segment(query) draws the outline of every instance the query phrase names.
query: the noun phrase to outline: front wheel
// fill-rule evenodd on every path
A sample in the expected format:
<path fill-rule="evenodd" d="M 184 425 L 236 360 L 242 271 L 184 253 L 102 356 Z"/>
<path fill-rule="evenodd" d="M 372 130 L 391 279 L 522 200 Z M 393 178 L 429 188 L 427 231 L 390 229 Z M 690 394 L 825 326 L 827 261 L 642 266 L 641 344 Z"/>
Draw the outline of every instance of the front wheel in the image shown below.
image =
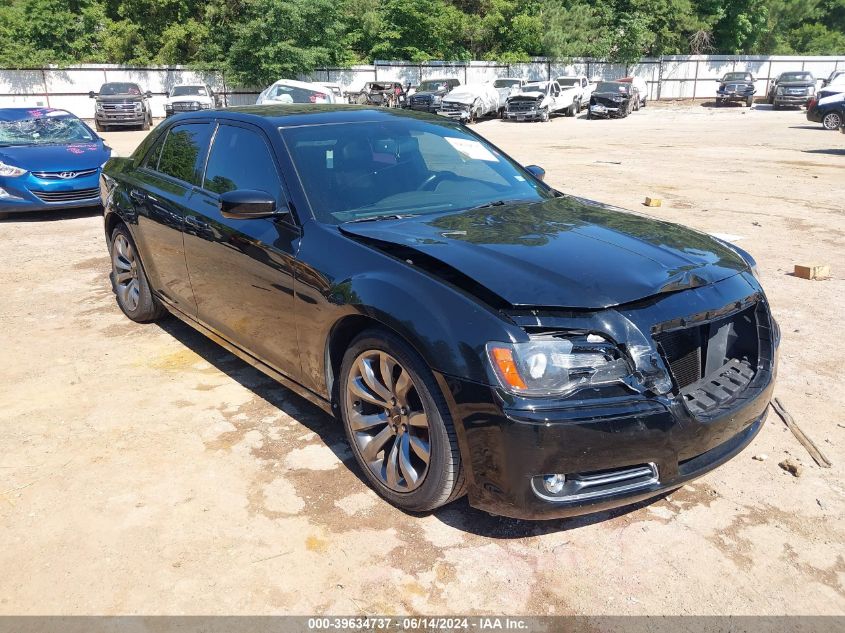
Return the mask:
<path fill-rule="evenodd" d="M 831 112 L 824 116 L 822 123 L 826 130 L 837 130 L 842 124 L 842 117 L 839 113 L 835 112 Z"/>
<path fill-rule="evenodd" d="M 548 108 L 546 108 L 541 111 L 541 121 L 546 122 L 550 121 L 550 112 Z"/>
<path fill-rule="evenodd" d="M 142 125 L 142 129 L 143 131 L 147 131 L 151 129 L 151 117 L 152 116 L 149 115 L 145 116 L 144 121 Z"/>
<path fill-rule="evenodd" d="M 352 452 L 367 481 L 382 497 L 403 510 L 414 512 L 430 511 L 460 497 L 464 491 L 464 481 L 456 435 L 448 408 L 430 370 L 414 350 L 392 333 L 380 330 L 369 330 L 358 336 L 346 352 L 341 366 L 338 395 L 342 420 Z"/>
<path fill-rule="evenodd" d="M 166 312 L 152 293 L 134 241 L 126 226 L 121 224 L 113 231 L 111 241 L 111 256 L 112 266 L 111 281 L 118 305 L 125 315 L 132 320 L 140 323 L 154 321 Z"/>
<path fill-rule="evenodd" d="M 753 97 L 748 97 L 746 100 L 746 105 L 749 109 L 750 108 L 753 106 Z"/>
<path fill-rule="evenodd" d="M 95 128 L 97 132 L 102 132 L 107 131 L 107 127 L 103 125 L 98 121 L 95 118 Z"/>

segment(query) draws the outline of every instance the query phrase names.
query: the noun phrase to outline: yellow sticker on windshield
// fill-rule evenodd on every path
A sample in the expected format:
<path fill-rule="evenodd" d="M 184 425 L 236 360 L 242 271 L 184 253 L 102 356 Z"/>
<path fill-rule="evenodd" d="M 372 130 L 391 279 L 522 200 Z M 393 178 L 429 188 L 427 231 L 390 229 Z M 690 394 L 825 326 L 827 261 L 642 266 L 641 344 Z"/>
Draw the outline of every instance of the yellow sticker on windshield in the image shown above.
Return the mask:
<path fill-rule="evenodd" d="M 477 141 L 470 139 L 451 137 L 445 137 L 443 138 L 460 153 L 471 159 L 478 160 L 482 160 L 492 162 L 498 162 L 499 159 L 489 150 Z"/>

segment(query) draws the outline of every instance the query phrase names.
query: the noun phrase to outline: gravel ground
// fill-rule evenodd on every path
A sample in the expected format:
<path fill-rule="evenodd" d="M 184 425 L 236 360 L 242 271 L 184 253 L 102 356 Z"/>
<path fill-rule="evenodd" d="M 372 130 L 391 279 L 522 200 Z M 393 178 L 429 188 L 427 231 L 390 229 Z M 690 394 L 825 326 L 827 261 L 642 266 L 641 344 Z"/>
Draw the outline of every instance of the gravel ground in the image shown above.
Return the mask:
<path fill-rule="evenodd" d="M 428 516 L 409 516 L 380 501 L 357 476 L 339 426 L 329 417 L 173 319 L 153 325 L 132 324 L 117 310 L 107 282 L 108 264 L 98 210 L 0 221 L 0 440 L 0 571 L 0 614 L 514 613 L 518 614 L 845 614 L 845 487 L 843 481 L 845 430 L 842 358 L 845 353 L 845 213 L 842 200 L 845 137 L 808 123 L 798 111 L 775 112 L 764 106 L 714 109 L 700 104 L 653 105 L 623 121 L 556 118 L 550 124 L 485 121 L 474 128 L 521 161 L 545 166 L 548 180 L 563 190 L 730 237 L 754 255 L 784 336 L 776 394 L 834 465 L 819 469 L 774 413 L 749 450 L 707 476 L 651 503 L 577 519 L 535 523 L 496 518 L 469 508 L 463 500 Z M 794 263 L 829 262 L 834 274 L 829 281 L 806 281 L 790 275 Z M 140 131 L 104 135 L 125 155 L 142 139 Z M 803 467 L 799 478 L 777 467 L 787 457 Z M 643 208 L 644 196 L 662 197 L 662 208 Z"/>

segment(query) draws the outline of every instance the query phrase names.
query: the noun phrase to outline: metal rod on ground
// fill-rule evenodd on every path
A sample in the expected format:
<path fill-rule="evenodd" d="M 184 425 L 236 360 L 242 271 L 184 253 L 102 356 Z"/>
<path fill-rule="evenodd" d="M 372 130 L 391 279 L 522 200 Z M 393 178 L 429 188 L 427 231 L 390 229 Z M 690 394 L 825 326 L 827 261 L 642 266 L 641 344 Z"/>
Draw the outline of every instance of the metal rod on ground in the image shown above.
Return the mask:
<path fill-rule="evenodd" d="M 783 406 L 778 398 L 774 398 L 770 403 L 773 408 L 778 414 L 796 438 L 806 449 L 815 462 L 821 467 L 826 468 L 830 468 L 832 464 L 821 452 L 813 442 L 802 430 Z"/>

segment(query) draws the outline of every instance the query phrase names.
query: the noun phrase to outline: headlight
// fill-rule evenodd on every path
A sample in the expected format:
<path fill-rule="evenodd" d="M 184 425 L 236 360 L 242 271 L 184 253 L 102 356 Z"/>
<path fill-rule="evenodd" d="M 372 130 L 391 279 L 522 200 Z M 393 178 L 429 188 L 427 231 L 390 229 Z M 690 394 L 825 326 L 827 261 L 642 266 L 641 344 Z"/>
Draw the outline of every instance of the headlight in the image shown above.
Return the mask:
<path fill-rule="evenodd" d="M 173 105 L 168 103 L 169 104 L 165 104 L 165 110 L 168 111 L 172 111 L 173 107 Z"/>
<path fill-rule="evenodd" d="M 434 95 L 432 101 L 434 103 L 439 103 L 442 101 L 442 97 L 437 95 Z"/>
<path fill-rule="evenodd" d="M 211 109 L 211 104 L 207 103 L 201 103 L 200 105 L 201 109 Z"/>
<path fill-rule="evenodd" d="M 533 339 L 524 343 L 488 343 L 487 352 L 495 373 L 502 387 L 514 394 L 534 397 L 541 396 L 564 395 L 582 387 L 590 387 L 615 383 L 631 375 L 631 368 L 617 347 L 602 337 L 595 335 L 587 335 L 570 338 L 560 338 L 551 336 Z"/>
<path fill-rule="evenodd" d="M 783 87 L 778 87 L 776 90 L 776 94 L 782 95 L 784 92 L 784 91 Z"/>
<path fill-rule="evenodd" d="M 17 177 L 25 174 L 27 170 L 15 166 L 0 162 L 0 176 L 7 177 Z"/>
<path fill-rule="evenodd" d="M 142 104 L 138 102 L 137 101 L 134 105 L 134 110 L 137 112 L 142 110 Z"/>
<path fill-rule="evenodd" d="M 99 112 L 103 111 L 103 107 L 102 103 L 97 102 L 95 105 L 95 109 L 98 113 Z"/>

